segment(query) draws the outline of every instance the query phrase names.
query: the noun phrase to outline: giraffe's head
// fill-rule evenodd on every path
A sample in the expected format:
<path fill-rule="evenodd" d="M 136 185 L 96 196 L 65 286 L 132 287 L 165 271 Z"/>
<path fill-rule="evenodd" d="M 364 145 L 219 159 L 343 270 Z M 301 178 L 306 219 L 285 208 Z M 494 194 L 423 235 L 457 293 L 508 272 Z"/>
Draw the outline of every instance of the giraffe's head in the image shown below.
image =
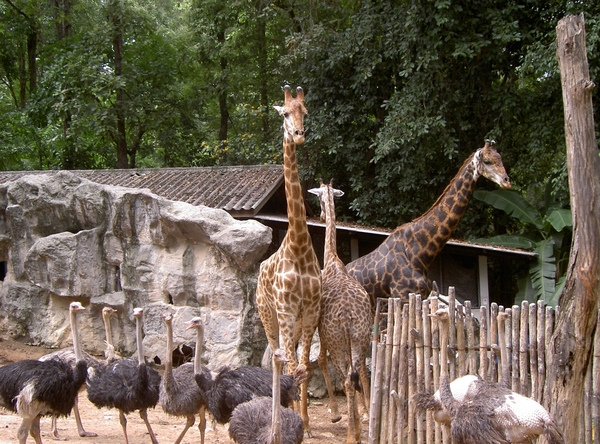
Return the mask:
<path fill-rule="evenodd" d="M 284 95 L 285 101 L 284 106 L 273 106 L 284 119 L 283 125 L 284 131 L 284 138 L 298 145 L 304 143 L 305 138 L 304 125 L 304 116 L 308 113 L 304 104 L 304 93 L 302 87 L 297 87 L 296 99 L 292 96 L 290 86 L 286 85 L 284 88 Z"/>
<path fill-rule="evenodd" d="M 340 197 L 344 195 L 343 191 L 333 188 L 333 180 L 328 184 L 324 184 L 322 180 L 320 182 L 320 187 L 318 188 L 309 189 L 308 192 L 315 195 L 319 197 L 321 209 L 320 220 L 325 223 L 326 219 L 326 206 L 330 204 L 330 208 L 334 208 L 334 203 L 333 201 L 335 197 Z"/>
<path fill-rule="evenodd" d="M 501 188 L 506 189 L 511 188 L 510 180 L 506 172 L 499 153 L 496 150 L 494 141 L 486 140 L 484 147 L 479 149 L 476 153 L 473 160 L 474 161 L 477 173 L 498 184 Z"/>

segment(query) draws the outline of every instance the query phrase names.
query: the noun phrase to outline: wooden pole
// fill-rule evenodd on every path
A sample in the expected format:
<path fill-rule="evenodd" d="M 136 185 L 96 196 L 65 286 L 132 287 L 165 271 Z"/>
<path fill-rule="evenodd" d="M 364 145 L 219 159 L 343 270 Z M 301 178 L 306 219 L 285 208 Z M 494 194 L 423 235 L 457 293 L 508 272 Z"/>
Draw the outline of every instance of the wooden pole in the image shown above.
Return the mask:
<path fill-rule="evenodd" d="M 528 348 L 529 340 L 528 331 L 529 309 L 529 304 L 527 301 L 523 301 L 521 305 L 520 322 L 519 361 L 519 393 L 524 396 L 528 396 L 528 388 L 529 378 L 528 369 L 529 365 L 528 354 Z"/>
<path fill-rule="evenodd" d="M 573 218 L 573 238 L 564 289 L 560 301 L 561 310 L 556 319 L 556 326 L 549 349 L 552 350 L 548 377 L 553 383 L 550 411 L 563 431 L 565 442 L 576 442 L 579 437 L 577 419 L 581 413 L 584 379 L 590 360 L 593 333 L 596 328 L 598 303 L 600 291 L 600 192 L 600 166 L 593 114 L 592 91 L 595 85 L 590 79 L 586 48 L 584 15 L 566 17 L 560 20 L 556 28 L 557 38 L 557 54 L 561 76 L 564 109 L 565 131 L 571 210 Z"/>
<path fill-rule="evenodd" d="M 476 362 L 477 362 L 475 350 L 475 338 L 474 321 L 472 312 L 471 301 L 465 301 L 464 308 L 465 306 L 465 313 L 467 336 L 468 362 L 468 373 L 473 375 L 477 374 Z"/>

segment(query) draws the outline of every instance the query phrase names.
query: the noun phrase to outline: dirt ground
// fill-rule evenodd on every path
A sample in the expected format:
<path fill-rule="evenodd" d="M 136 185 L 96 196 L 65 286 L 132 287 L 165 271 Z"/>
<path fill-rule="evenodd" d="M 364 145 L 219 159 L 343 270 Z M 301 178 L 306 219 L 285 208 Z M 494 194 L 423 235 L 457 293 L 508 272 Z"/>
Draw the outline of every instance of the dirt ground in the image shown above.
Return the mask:
<path fill-rule="evenodd" d="M 79 406 L 85 431 L 97 433 L 98 437 L 87 437 L 83 438 L 78 435 L 74 415 L 58 420 L 59 433 L 71 443 L 78 444 L 115 443 L 123 443 L 124 440 L 117 410 L 98 409 L 88 401 L 86 394 L 82 392 L 79 396 Z M 309 412 L 313 437 L 304 439 L 305 444 L 325 444 L 344 443 L 346 435 L 347 413 L 345 397 L 337 396 L 343 420 L 334 424 L 330 422 L 327 399 L 310 399 Z M 159 443 L 173 443 L 185 425 L 185 419 L 166 415 L 158 404 L 157 407 L 148 411 L 150 421 Z M 0 340 L 0 366 L 23 359 L 35 359 L 51 351 L 45 348 L 30 346 L 13 340 Z M 0 408 L 0 444 L 18 442 L 16 435 L 21 419 L 16 414 L 10 413 Z M 129 444 L 151 443 L 150 438 L 144 423 L 137 413 L 129 414 L 127 425 Z M 208 415 L 205 444 L 221 444 L 232 443 L 225 426 L 214 423 Z M 200 436 L 196 423 L 185 435 L 182 444 L 200 443 Z M 42 438 L 45 442 L 52 442 L 53 438 L 50 432 L 50 418 L 43 418 L 41 422 Z M 366 443 L 368 434 L 368 424 L 362 423 L 362 441 Z M 31 436 L 27 441 L 33 443 Z"/>

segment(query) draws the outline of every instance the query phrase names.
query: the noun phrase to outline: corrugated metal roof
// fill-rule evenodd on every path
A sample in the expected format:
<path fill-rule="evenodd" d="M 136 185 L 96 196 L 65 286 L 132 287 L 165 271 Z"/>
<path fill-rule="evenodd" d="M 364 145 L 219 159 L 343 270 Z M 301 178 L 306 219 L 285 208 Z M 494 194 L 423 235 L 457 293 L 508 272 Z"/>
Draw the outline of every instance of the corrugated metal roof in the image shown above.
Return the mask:
<path fill-rule="evenodd" d="M 265 165 L 263 166 L 235 166 L 192 168 L 129 169 L 123 170 L 71 170 L 70 172 L 78 176 L 100 184 L 138 188 L 147 188 L 156 194 L 170 200 L 187 202 L 191 204 L 223 209 L 238 217 L 254 217 L 271 196 L 284 182 L 282 165 Z M 0 183 L 7 183 L 29 174 L 51 174 L 57 171 L 0 171 Z"/>

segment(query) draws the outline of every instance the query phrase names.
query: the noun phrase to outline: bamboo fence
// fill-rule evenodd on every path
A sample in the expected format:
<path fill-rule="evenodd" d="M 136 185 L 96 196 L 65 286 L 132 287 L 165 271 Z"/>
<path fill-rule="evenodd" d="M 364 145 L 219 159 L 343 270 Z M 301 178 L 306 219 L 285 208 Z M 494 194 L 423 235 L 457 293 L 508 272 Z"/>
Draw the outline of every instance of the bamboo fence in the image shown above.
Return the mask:
<path fill-rule="evenodd" d="M 553 332 L 555 318 L 560 308 L 545 306 L 543 302 L 533 303 L 526 302 L 507 308 L 492 303 L 489 310 L 483 306 L 479 308 L 479 317 L 472 310 L 470 300 L 461 304 L 456 300 L 454 287 L 449 287 L 448 296 L 433 294 L 424 301 L 420 295 L 411 294 L 408 303 L 402 304 L 400 299 L 380 299 L 377 304 L 372 341 L 371 391 L 368 444 L 450 444 L 449 430 L 434 421 L 432 413 L 417 415 L 410 400 L 415 393 L 436 391 L 439 387 L 440 367 L 440 347 L 448 346 L 448 373 L 451 379 L 474 373 L 489 381 L 499 382 L 506 381 L 513 391 L 532 398 L 547 408 L 551 388 L 546 381 L 546 365 L 549 347 L 548 342 Z M 579 443 L 586 444 L 600 443 L 600 438 L 594 439 L 592 430 L 600 431 L 600 329 L 596 329 L 593 359 L 586 377 Z M 439 324 L 432 321 L 428 314 L 435 312 L 442 304 L 449 306 L 450 327 L 448 344 L 440 344 Z M 500 312 L 506 312 L 504 323 L 497 321 Z"/>

